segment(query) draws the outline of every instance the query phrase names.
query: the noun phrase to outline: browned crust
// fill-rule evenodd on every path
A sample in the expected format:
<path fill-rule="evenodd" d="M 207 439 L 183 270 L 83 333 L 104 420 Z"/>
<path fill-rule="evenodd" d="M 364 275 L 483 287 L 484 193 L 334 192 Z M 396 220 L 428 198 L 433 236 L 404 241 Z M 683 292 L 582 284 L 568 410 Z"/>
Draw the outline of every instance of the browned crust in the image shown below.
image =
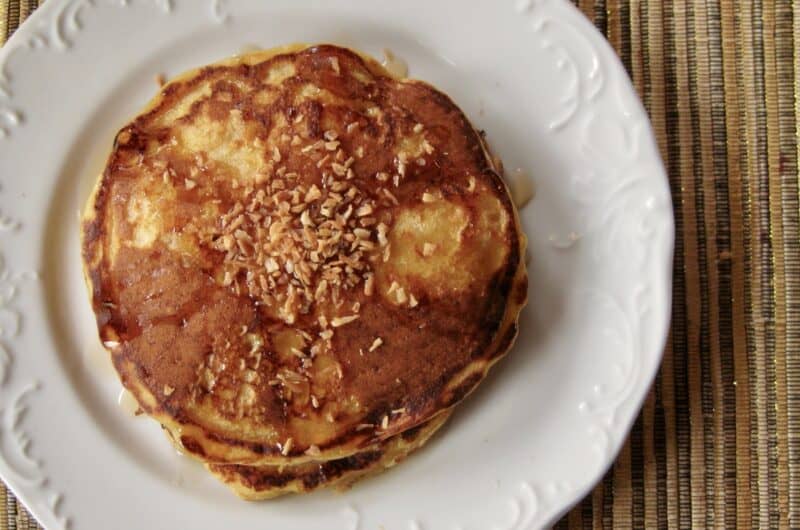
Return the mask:
<path fill-rule="evenodd" d="M 319 462 L 310 462 L 287 466 L 256 466 L 207 464 L 207 469 L 242 498 L 249 500 L 261 500 L 289 493 L 306 493 L 323 487 L 348 488 L 355 482 L 379 473 L 403 460 L 410 454 L 420 449 L 430 438 L 448 419 L 450 413 L 444 413 L 431 420 L 404 432 L 367 449 L 344 458 Z"/>

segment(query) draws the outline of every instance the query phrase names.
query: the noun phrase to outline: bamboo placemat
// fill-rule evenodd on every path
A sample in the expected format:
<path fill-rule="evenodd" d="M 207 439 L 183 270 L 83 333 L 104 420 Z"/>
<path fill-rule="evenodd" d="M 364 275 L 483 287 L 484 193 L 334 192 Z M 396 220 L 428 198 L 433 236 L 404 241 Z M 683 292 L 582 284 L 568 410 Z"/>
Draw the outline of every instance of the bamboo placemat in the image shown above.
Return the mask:
<path fill-rule="evenodd" d="M 575 0 L 617 50 L 649 112 L 670 177 L 677 226 L 672 325 L 662 369 L 627 442 L 612 469 L 592 493 L 562 520 L 556 528 L 658 528 L 721 527 L 800 528 L 800 231 L 798 160 L 800 156 L 800 3 L 789 0 L 725 0 Z M 39 527 L 6 489 L 0 486 L 0 529 L 35 529 Z M 0 0 L 0 44 L 38 4 L 39 0 Z"/>

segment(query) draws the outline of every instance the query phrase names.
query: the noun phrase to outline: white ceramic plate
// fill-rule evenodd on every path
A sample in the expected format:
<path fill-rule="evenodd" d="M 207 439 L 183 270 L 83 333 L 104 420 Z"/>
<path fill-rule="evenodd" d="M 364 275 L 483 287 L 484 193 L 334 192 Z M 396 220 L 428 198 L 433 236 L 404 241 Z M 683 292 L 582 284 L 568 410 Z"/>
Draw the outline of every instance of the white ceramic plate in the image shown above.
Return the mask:
<path fill-rule="evenodd" d="M 47 528 L 134 530 L 192 528 L 451 530 L 524 529 L 546 526 L 589 491 L 617 454 L 657 369 L 668 326 L 673 228 L 669 190 L 648 121 L 623 69 L 610 47 L 573 6 L 560 0 L 486 2 L 466 0 L 385 2 L 335 0 L 317 4 L 310 1 L 48 0 L 0 51 L 0 376 L 0 475 Z M 340 43 L 377 55 L 387 47 L 408 62 L 412 74 L 446 91 L 487 134 L 511 174 L 520 167 L 532 176 L 537 196 L 521 212 L 531 249 L 530 298 L 516 346 L 425 450 L 390 472 L 342 494 L 324 492 L 261 503 L 242 503 L 193 463 L 176 455 L 152 420 L 132 417 L 116 404 L 120 386 L 99 346 L 80 271 L 77 213 L 103 163 L 116 130 L 156 92 L 155 74 L 171 75 L 258 46 L 266 47 L 295 41 Z"/>

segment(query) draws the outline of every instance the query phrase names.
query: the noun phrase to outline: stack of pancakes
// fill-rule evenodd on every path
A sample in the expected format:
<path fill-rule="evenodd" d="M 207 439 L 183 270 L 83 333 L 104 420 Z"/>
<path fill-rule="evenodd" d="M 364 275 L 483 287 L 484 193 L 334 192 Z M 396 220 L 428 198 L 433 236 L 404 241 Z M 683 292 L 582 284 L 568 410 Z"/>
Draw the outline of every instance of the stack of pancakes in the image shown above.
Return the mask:
<path fill-rule="evenodd" d="M 85 272 L 99 331 L 124 386 L 134 395 L 142 411 L 158 421 L 179 450 L 200 460 L 241 497 L 255 499 L 340 485 L 391 466 L 425 443 L 512 344 L 527 291 L 523 236 L 515 208 L 479 133 L 447 96 L 421 81 L 393 78 L 377 62 L 347 49 L 325 45 L 254 52 L 184 74 L 167 84 L 143 112 L 117 134 L 111 156 L 88 204 L 81 229 Z"/>

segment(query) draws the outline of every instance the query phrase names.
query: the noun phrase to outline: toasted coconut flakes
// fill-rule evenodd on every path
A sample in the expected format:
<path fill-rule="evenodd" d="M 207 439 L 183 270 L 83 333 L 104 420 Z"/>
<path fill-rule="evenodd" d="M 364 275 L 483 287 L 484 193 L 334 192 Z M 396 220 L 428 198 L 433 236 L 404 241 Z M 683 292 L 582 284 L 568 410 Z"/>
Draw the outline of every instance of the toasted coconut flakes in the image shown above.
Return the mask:
<path fill-rule="evenodd" d="M 320 338 L 324 340 L 328 340 L 332 338 L 333 336 L 333 331 L 328 329 L 329 330 L 324 330 L 319 333 Z"/>
<path fill-rule="evenodd" d="M 358 208 L 355 213 L 357 217 L 364 217 L 369 215 L 373 213 L 374 209 L 371 203 L 365 203 Z"/>
<path fill-rule="evenodd" d="M 429 143 L 427 139 L 425 140 L 424 140 L 422 145 L 423 149 L 426 153 L 430 155 L 434 152 L 434 147 Z"/>
<path fill-rule="evenodd" d="M 286 166 L 266 171 L 265 185 L 257 190 L 247 183 L 239 193 L 245 198 L 224 214 L 207 237 L 213 250 L 226 252 L 226 274 L 220 279 L 238 293 L 244 292 L 255 298 L 255 304 L 272 306 L 284 322 L 294 323 L 299 315 L 309 313 L 316 298 L 329 299 L 335 307 L 341 307 L 344 301 L 343 291 L 354 288 L 363 280 L 366 293 L 374 289 L 374 279 L 367 283 L 371 267 L 369 255 L 376 246 L 374 229 L 376 219 L 370 216 L 375 210 L 375 205 L 358 187 L 335 176 L 356 178 L 351 169 L 356 159 L 337 146 L 334 163 L 325 161 L 321 184 L 289 184 L 269 174 L 297 179 L 297 173 L 287 172 Z M 320 149 L 326 141 L 319 140 L 302 150 Z M 379 239 L 388 245 L 385 225 L 380 230 Z M 336 318 L 335 324 L 340 325 L 358 316 Z M 336 142 L 335 133 L 327 133 L 327 142 Z M 287 143 L 297 141 L 287 133 Z M 322 158 L 335 156 L 329 151 Z"/>
<path fill-rule="evenodd" d="M 427 257 L 432 256 L 435 251 L 437 247 L 437 245 L 427 242 L 426 241 L 423 245 L 422 254 Z"/>
<path fill-rule="evenodd" d="M 371 352 L 375 351 L 378 348 L 383 344 L 383 340 L 379 337 L 375 338 L 370 347 L 368 351 Z"/>
<path fill-rule="evenodd" d="M 329 142 L 325 142 L 324 146 L 327 151 L 332 151 L 330 152 L 336 151 L 340 144 L 340 142 L 338 141 L 327 141 Z"/>
<path fill-rule="evenodd" d="M 319 403 L 318 399 L 315 395 L 311 395 L 310 400 L 311 398 L 311 403 L 313 408 L 319 408 Z"/>
<path fill-rule="evenodd" d="M 228 227 L 228 231 L 231 232 L 237 231 L 238 228 L 244 223 L 245 219 L 243 215 L 239 215 Z"/>
<path fill-rule="evenodd" d="M 274 162 L 278 163 L 281 161 L 282 157 L 280 151 L 277 146 L 273 146 L 273 154 L 272 158 Z"/>
<path fill-rule="evenodd" d="M 272 257 L 270 257 L 265 260 L 265 268 L 268 273 L 272 273 L 278 271 L 280 268 L 278 262 Z"/>
<path fill-rule="evenodd" d="M 358 146 L 355 151 L 356 156 L 359 158 L 359 159 L 364 157 L 364 151 L 363 146 Z"/>
<path fill-rule="evenodd" d="M 470 175 L 468 179 L 468 183 L 467 190 L 468 192 L 472 192 L 475 190 L 476 186 L 476 180 L 474 176 Z"/>
<path fill-rule="evenodd" d="M 413 308 L 417 306 L 419 302 L 418 301 L 414 295 L 410 293 L 409 296 L 409 305 L 412 309 Z"/>
<path fill-rule="evenodd" d="M 347 133 L 351 133 L 359 126 L 358 122 L 352 122 L 346 126 L 346 129 Z"/>
<path fill-rule="evenodd" d="M 187 190 L 189 190 L 194 189 L 197 185 L 197 184 L 194 180 L 187 178 L 184 181 L 185 186 Z"/>
<path fill-rule="evenodd" d="M 322 196 L 321 192 L 317 186 L 313 184 L 306 194 L 304 200 L 307 204 L 308 203 L 312 202 L 318 199 Z"/>
<path fill-rule="evenodd" d="M 327 280 L 323 279 L 318 285 L 314 295 L 315 299 L 320 300 L 326 293 L 328 289 L 328 284 Z"/>
<path fill-rule="evenodd" d="M 327 163 L 330 158 L 330 154 L 325 154 L 316 164 L 317 168 L 320 168 Z"/>
<path fill-rule="evenodd" d="M 357 432 L 374 428 L 374 425 L 369 423 L 363 423 L 358 425 L 357 425 L 355 429 Z"/>
<path fill-rule="evenodd" d="M 416 161 L 417 165 L 421 166 L 425 166 L 426 164 L 426 160 L 423 158 L 417 158 Z"/>
<path fill-rule="evenodd" d="M 388 415 L 384 415 L 381 422 L 381 427 L 384 431 L 385 430 L 388 428 L 389 424 L 389 419 Z"/>
<path fill-rule="evenodd" d="M 387 225 L 383 223 L 379 223 L 377 227 L 377 235 L 378 243 L 383 247 L 388 244 L 388 240 L 387 235 L 388 229 Z"/>
<path fill-rule="evenodd" d="M 301 145 L 302 141 L 299 135 L 295 135 L 292 137 L 291 144 L 293 146 Z"/>
<path fill-rule="evenodd" d="M 353 231 L 354 235 L 359 239 L 368 239 L 371 237 L 371 233 L 369 230 L 362 228 L 355 228 Z"/>
<path fill-rule="evenodd" d="M 305 452 L 306 455 L 311 456 L 318 456 L 322 453 L 317 445 L 310 445 L 306 451 Z"/>
<path fill-rule="evenodd" d="M 373 274 L 367 274 L 364 284 L 364 294 L 367 296 L 371 296 L 374 291 L 374 284 L 375 282 Z"/>
<path fill-rule="evenodd" d="M 331 66 L 334 72 L 338 75 L 340 74 L 340 67 L 339 62 L 337 57 L 331 57 L 330 60 Z"/>
<path fill-rule="evenodd" d="M 422 132 L 424 127 L 423 126 L 421 123 L 418 123 L 414 125 L 413 130 L 414 133 L 418 133 Z"/>
<path fill-rule="evenodd" d="M 376 179 L 382 182 L 386 182 L 389 178 L 389 174 L 385 172 L 377 172 L 375 176 Z"/>
<path fill-rule="evenodd" d="M 325 415 L 325 419 L 330 423 L 334 423 L 335 422 L 335 418 L 332 412 L 331 411 L 327 411 Z"/>
<path fill-rule="evenodd" d="M 168 385 L 164 385 L 163 389 L 163 393 L 165 396 L 169 396 L 173 393 L 175 389 L 172 387 Z"/>
<path fill-rule="evenodd" d="M 399 203 L 398 199 L 396 198 L 392 192 L 385 188 L 381 188 L 383 193 L 394 205 L 398 205 Z"/>
<path fill-rule="evenodd" d="M 396 290 L 396 298 L 398 302 L 398 303 L 403 304 L 408 300 L 408 298 L 404 288 L 400 287 Z"/>
<path fill-rule="evenodd" d="M 352 214 L 353 210 L 353 206 L 352 204 L 348 204 L 347 208 L 343 214 L 342 215 L 342 220 L 347 221 Z"/>
<path fill-rule="evenodd" d="M 331 321 L 331 326 L 335 328 L 340 327 L 354 321 L 358 319 L 360 315 L 349 315 L 345 316 L 339 317 L 334 317 Z"/>
<path fill-rule="evenodd" d="M 338 138 L 338 134 L 333 130 L 326 130 L 323 135 L 325 139 L 330 141 L 335 140 Z"/>
<path fill-rule="evenodd" d="M 290 436 L 284 443 L 281 448 L 281 454 L 286 457 L 289 453 L 292 447 L 293 443 L 293 440 Z"/>
<path fill-rule="evenodd" d="M 437 199 L 435 195 L 431 193 L 425 191 L 422 195 L 422 202 L 425 203 L 431 203 L 436 201 Z"/>

